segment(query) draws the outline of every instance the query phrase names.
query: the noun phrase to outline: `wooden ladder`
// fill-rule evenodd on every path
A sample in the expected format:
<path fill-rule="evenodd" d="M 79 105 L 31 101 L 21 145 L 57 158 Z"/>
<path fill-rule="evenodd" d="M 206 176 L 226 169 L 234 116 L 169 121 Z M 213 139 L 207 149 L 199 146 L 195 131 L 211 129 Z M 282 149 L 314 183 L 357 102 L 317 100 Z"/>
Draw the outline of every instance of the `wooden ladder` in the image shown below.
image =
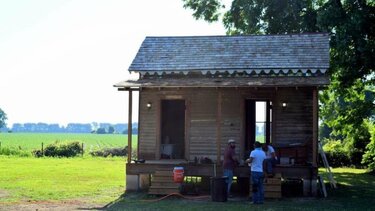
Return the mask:
<path fill-rule="evenodd" d="M 331 172 L 331 167 L 329 165 L 328 161 L 326 157 L 326 155 L 322 147 L 321 142 L 318 142 L 319 152 L 320 156 L 321 155 L 323 163 L 327 173 L 329 181 L 331 185 L 331 187 L 336 188 L 337 188 L 337 182 L 334 180 L 332 170 Z M 324 180 L 323 182 L 322 180 L 322 184 L 324 191 L 325 189 Z M 326 196 L 326 193 L 325 194 Z"/>
<path fill-rule="evenodd" d="M 160 170 L 156 170 L 154 174 L 152 174 L 151 181 L 151 186 L 150 186 L 148 194 L 161 195 L 167 195 L 173 193 L 179 193 L 179 189 L 180 185 L 179 183 L 174 183 L 173 178 L 173 169 L 158 169 Z"/>

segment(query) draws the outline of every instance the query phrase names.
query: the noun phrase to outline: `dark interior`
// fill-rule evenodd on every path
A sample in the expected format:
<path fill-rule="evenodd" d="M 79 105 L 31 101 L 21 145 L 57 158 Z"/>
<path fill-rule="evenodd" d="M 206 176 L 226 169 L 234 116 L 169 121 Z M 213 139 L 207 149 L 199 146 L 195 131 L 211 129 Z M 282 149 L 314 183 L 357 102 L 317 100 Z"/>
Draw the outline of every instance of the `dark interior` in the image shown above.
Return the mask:
<path fill-rule="evenodd" d="M 185 100 L 162 100 L 161 105 L 161 158 L 166 159 L 184 159 L 185 143 Z"/>

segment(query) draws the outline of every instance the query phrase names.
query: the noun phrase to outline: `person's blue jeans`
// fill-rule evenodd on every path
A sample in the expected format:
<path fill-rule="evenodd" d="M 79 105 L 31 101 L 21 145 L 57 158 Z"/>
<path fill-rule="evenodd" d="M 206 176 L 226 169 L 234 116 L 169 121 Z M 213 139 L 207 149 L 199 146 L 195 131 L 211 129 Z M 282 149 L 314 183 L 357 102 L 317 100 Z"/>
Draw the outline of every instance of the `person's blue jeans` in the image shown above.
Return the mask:
<path fill-rule="evenodd" d="M 230 190 L 233 179 L 233 170 L 228 169 L 224 169 L 223 174 L 223 176 L 227 176 L 227 181 L 226 179 L 227 187 L 227 194 L 229 197 L 230 193 Z"/>
<path fill-rule="evenodd" d="M 265 160 L 266 164 L 266 169 L 268 174 L 273 174 L 273 167 L 276 165 L 277 161 L 275 158 L 269 158 Z"/>
<path fill-rule="evenodd" d="M 254 203 L 258 204 L 264 202 L 264 189 L 263 184 L 264 176 L 263 172 L 257 172 L 251 171 L 251 175 L 253 191 L 252 198 Z"/>

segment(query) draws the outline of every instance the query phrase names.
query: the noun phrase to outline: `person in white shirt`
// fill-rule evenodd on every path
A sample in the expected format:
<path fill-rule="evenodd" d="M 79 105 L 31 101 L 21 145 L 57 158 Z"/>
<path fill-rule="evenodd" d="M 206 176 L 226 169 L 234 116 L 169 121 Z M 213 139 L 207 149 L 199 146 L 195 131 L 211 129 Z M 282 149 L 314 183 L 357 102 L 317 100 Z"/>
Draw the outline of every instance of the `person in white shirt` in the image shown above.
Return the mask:
<path fill-rule="evenodd" d="M 263 150 L 265 151 L 266 155 L 266 171 L 269 176 L 273 176 L 274 174 L 273 170 L 276 163 L 277 163 L 277 159 L 274 148 L 269 144 L 265 143 L 263 146 Z"/>
<path fill-rule="evenodd" d="M 253 196 L 252 195 L 253 204 L 263 204 L 264 200 L 264 194 L 263 181 L 266 174 L 264 170 L 265 166 L 266 153 L 262 150 L 262 146 L 259 142 L 255 142 L 254 146 L 255 150 L 251 151 L 249 158 L 245 162 L 250 163 L 251 167 L 251 177 Z"/>

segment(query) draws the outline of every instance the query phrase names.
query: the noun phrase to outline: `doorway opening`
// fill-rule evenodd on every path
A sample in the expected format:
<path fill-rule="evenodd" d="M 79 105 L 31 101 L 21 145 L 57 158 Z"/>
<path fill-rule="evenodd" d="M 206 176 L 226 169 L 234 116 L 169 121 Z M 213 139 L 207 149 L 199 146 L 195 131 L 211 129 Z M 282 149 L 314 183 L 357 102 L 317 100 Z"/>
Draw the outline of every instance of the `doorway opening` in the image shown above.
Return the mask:
<path fill-rule="evenodd" d="M 257 141 L 261 143 L 270 143 L 272 142 L 271 138 L 271 134 L 272 128 L 271 129 L 272 121 L 272 102 L 269 100 L 259 100 L 247 99 L 245 102 L 245 143 L 245 155 L 248 156 L 248 154 L 253 148 L 254 142 Z"/>
<path fill-rule="evenodd" d="M 162 100 L 161 103 L 161 159 L 185 159 L 185 100 Z"/>

